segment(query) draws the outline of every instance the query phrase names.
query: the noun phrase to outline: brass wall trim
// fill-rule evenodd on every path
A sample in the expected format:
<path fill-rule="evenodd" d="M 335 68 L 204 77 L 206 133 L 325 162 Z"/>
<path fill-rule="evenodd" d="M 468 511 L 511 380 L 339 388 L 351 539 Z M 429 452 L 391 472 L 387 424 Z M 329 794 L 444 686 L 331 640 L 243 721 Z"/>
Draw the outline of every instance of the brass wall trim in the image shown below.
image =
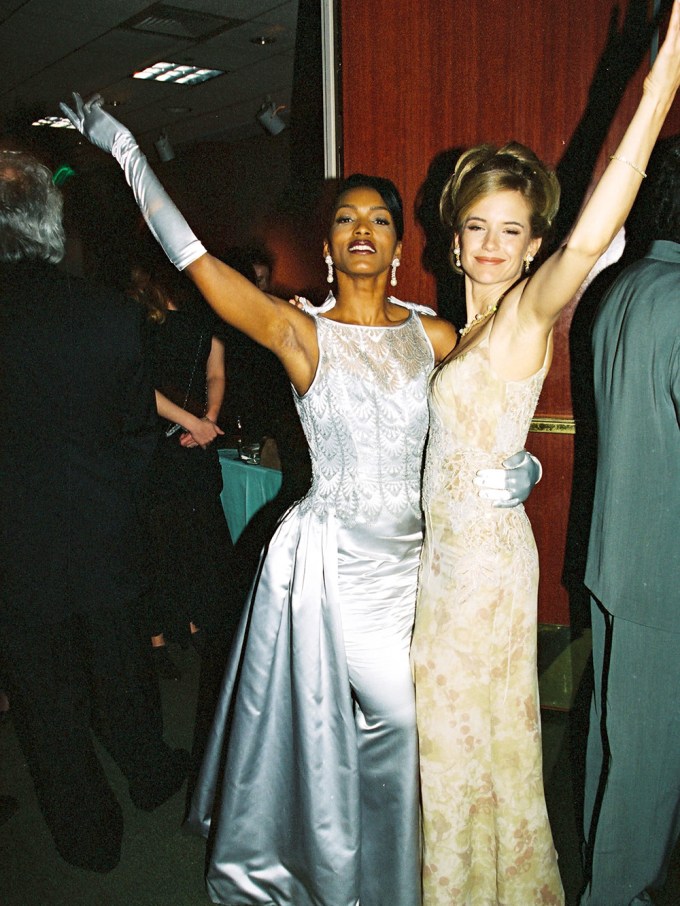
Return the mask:
<path fill-rule="evenodd" d="M 529 431 L 536 433 L 565 434 L 575 434 L 575 420 L 572 418 L 541 416 L 537 416 L 532 419 Z"/>

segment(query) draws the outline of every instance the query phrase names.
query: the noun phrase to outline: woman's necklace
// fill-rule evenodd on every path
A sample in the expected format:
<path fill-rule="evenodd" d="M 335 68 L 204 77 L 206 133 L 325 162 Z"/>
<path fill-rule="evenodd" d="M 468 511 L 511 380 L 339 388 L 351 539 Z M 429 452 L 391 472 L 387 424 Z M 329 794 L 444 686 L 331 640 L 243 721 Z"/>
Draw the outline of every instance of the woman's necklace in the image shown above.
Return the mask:
<path fill-rule="evenodd" d="M 465 336 L 476 325 L 483 321 L 493 313 L 497 311 L 498 306 L 500 299 L 498 301 L 493 303 L 483 312 L 478 313 L 466 323 L 464 327 L 460 329 L 459 334 L 461 338 Z"/>
<path fill-rule="evenodd" d="M 461 338 L 463 337 L 473 329 L 473 327 L 487 319 L 492 314 L 497 311 L 500 304 L 507 294 L 525 278 L 522 274 L 516 281 L 503 292 L 497 300 L 493 303 L 483 312 L 478 313 L 466 323 L 464 327 L 460 329 L 459 334 Z"/>

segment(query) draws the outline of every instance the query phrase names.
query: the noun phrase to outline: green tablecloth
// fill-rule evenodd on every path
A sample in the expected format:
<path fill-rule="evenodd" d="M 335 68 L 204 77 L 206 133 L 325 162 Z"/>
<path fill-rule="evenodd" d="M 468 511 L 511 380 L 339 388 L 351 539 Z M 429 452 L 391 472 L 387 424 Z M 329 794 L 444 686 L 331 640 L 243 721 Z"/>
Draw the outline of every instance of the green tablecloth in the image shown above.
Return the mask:
<path fill-rule="evenodd" d="M 259 509 L 276 496 L 281 486 L 282 476 L 280 471 L 253 464 L 245 463 L 238 459 L 235 449 L 220 449 L 219 453 L 223 482 L 221 500 L 233 542 L 236 542 L 249 521 Z"/>

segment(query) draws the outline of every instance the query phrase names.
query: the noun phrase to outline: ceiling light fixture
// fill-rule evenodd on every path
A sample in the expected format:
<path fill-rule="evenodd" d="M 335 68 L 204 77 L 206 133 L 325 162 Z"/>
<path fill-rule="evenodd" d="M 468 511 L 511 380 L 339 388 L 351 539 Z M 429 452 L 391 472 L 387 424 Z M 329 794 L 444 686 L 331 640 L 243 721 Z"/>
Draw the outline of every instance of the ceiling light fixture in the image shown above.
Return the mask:
<path fill-rule="evenodd" d="M 32 122 L 32 126 L 45 126 L 54 128 L 75 129 L 72 123 L 66 117 L 50 116 L 44 116 Z"/>
<path fill-rule="evenodd" d="M 133 78 L 144 80 L 153 80 L 188 86 L 196 85 L 225 74 L 223 70 L 203 68 L 191 65 L 160 61 L 142 70 L 132 73 Z"/>
<path fill-rule="evenodd" d="M 286 124 L 278 114 L 285 109 L 285 105 L 277 105 L 268 97 L 263 103 L 256 115 L 258 121 L 269 134 L 276 135 L 285 129 Z"/>
<path fill-rule="evenodd" d="M 175 153 L 169 140 L 166 132 L 162 131 L 160 134 L 158 139 L 154 142 L 154 146 L 158 155 L 160 161 L 164 163 L 171 161 L 175 158 Z"/>
<path fill-rule="evenodd" d="M 276 42 L 276 38 L 271 36 L 259 35 L 260 36 L 255 36 L 250 39 L 251 43 L 262 46 L 270 45 Z"/>
<path fill-rule="evenodd" d="M 156 3 L 124 22 L 119 27 L 136 31 L 193 41 L 205 40 L 245 24 L 242 20 L 193 11 L 162 3 Z"/>

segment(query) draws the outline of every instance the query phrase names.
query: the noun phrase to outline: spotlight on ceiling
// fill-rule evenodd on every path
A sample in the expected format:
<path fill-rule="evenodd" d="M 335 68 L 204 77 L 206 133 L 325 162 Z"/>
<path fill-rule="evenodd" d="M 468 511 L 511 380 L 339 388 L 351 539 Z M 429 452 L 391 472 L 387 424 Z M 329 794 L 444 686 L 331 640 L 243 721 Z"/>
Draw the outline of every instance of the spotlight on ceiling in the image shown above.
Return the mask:
<path fill-rule="evenodd" d="M 160 135 L 157 141 L 154 142 L 154 146 L 161 162 L 169 162 L 175 158 L 175 153 L 169 140 L 167 135 L 164 130 Z"/>
<path fill-rule="evenodd" d="M 278 114 L 285 109 L 285 105 L 277 105 L 269 98 L 263 102 L 255 117 L 265 130 L 272 135 L 276 135 L 285 129 L 286 124 Z"/>

